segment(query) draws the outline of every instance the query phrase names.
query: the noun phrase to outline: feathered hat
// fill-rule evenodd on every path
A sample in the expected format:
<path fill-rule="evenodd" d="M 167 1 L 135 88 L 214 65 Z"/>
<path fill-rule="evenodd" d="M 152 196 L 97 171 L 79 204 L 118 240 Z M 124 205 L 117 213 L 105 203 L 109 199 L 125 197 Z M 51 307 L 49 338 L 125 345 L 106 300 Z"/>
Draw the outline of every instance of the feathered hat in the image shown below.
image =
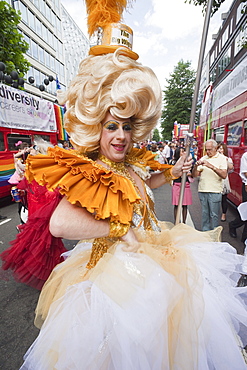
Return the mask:
<path fill-rule="evenodd" d="M 133 32 L 131 28 L 119 22 L 122 20 L 122 14 L 124 10 L 130 2 L 130 0 L 85 0 L 88 17 L 88 30 L 89 36 L 96 35 L 97 40 L 96 45 L 92 46 L 89 51 L 89 55 L 98 55 L 112 53 L 119 48 L 124 48 L 121 53 L 135 60 L 139 58 L 138 54 L 132 51 L 133 37 Z"/>

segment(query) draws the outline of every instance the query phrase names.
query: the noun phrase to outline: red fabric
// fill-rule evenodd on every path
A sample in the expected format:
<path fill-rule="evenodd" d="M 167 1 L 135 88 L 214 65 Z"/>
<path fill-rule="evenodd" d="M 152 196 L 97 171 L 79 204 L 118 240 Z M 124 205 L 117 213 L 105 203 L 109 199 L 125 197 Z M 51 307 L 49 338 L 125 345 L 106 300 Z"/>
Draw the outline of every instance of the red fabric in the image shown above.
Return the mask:
<path fill-rule="evenodd" d="M 25 178 L 17 185 L 18 189 L 26 191 L 27 197 L 27 201 L 28 213 L 29 217 L 38 210 L 47 204 L 51 202 L 54 198 L 54 192 L 52 191 L 48 191 L 46 187 L 39 185 L 34 179 L 30 184 Z"/>
<path fill-rule="evenodd" d="M 0 257 L 3 261 L 2 270 L 12 269 L 16 280 L 17 280 L 40 290 L 55 266 L 64 260 L 59 256 L 66 251 L 61 238 L 57 238 L 52 236 L 49 230 L 49 224 L 50 218 L 61 198 L 60 193 L 56 190 L 50 194 L 49 202 L 43 205 L 31 215 L 25 225 L 20 226 L 21 231 L 15 240 L 11 242 L 11 247 L 1 253 Z"/>

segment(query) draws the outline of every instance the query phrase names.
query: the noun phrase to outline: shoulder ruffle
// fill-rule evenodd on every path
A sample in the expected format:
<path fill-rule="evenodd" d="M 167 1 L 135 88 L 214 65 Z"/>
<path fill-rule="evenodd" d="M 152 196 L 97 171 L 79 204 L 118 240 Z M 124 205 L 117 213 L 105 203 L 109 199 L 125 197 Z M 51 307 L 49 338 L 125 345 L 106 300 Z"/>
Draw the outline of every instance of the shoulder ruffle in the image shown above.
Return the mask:
<path fill-rule="evenodd" d="M 138 173 L 139 175 L 144 181 L 151 177 L 150 176 L 149 170 L 151 169 L 155 171 L 159 170 L 163 172 L 167 182 L 171 182 L 174 178 L 172 175 L 171 171 L 172 165 L 165 164 L 161 164 L 156 160 L 154 159 L 156 155 L 149 151 L 144 148 L 140 149 L 136 148 L 132 148 L 130 152 L 127 156 L 126 158 L 126 162 L 130 164 L 134 170 L 134 171 Z"/>
<path fill-rule="evenodd" d="M 165 164 L 161 164 L 156 160 L 154 159 L 156 155 L 149 151 L 145 148 L 140 149 L 136 148 L 132 148 L 128 155 L 127 154 L 126 160 L 129 164 L 133 164 L 133 165 L 146 168 L 150 168 L 154 170 L 162 170 L 169 169 L 173 167 L 172 165 Z"/>
<path fill-rule="evenodd" d="M 126 224 L 132 220 L 133 204 L 138 201 L 140 197 L 135 190 L 134 186 L 131 181 L 106 169 L 92 160 L 82 155 L 78 155 L 76 151 L 70 150 L 65 150 L 59 147 L 48 149 L 48 155 L 38 155 L 34 157 L 29 156 L 27 162 L 26 176 L 29 181 L 36 180 L 40 185 L 44 185 L 50 190 L 58 189 L 62 195 L 66 195 L 69 202 L 73 204 L 77 204 L 85 208 L 94 215 L 96 219 L 104 219 L 109 218 L 113 221 L 117 221 Z"/>

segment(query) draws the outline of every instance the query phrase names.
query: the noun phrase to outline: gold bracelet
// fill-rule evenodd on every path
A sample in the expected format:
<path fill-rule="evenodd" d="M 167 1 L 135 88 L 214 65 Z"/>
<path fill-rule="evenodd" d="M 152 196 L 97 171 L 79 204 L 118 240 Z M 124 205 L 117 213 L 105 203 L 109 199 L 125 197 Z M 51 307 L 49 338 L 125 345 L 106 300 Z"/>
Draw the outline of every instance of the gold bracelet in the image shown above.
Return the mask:
<path fill-rule="evenodd" d="M 165 178 L 167 183 L 171 183 L 174 180 L 179 178 L 180 177 L 176 177 L 172 175 L 172 170 L 173 166 L 172 168 L 166 169 L 165 170 L 163 173 L 163 174 Z"/>
<path fill-rule="evenodd" d="M 130 227 L 130 224 L 125 224 L 118 222 L 110 221 L 109 223 L 110 227 L 110 231 L 108 236 L 111 238 L 119 238 L 126 234 L 128 231 Z"/>

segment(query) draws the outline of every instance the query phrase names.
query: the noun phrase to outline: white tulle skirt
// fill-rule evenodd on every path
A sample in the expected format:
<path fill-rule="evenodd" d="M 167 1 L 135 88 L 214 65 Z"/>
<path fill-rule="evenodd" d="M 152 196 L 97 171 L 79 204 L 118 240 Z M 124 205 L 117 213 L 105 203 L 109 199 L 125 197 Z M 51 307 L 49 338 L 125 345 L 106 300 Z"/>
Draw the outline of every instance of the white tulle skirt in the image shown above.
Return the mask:
<path fill-rule="evenodd" d="M 246 342 L 247 310 L 243 299 L 246 295 L 247 287 L 237 288 L 236 284 L 240 276 L 242 259 L 229 244 L 209 241 L 201 232 L 200 243 L 190 238 L 191 243 L 187 245 L 192 229 L 185 225 L 162 232 L 163 236 L 149 233 L 148 243 L 146 234 L 139 238 L 140 246 L 138 253 L 127 253 L 122 250 L 123 243 L 119 242 L 100 260 L 94 269 L 88 270 L 84 267 L 90 254 L 91 243 L 80 243 L 62 264 L 57 266 L 42 291 L 37 310 L 38 322 L 42 316 L 45 320 L 38 337 L 26 354 L 22 370 L 102 370 L 208 370 L 243 370 L 247 368 L 242 351 Z M 161 244 L 162 237 L 166 237 L 166 243 Z"/>

